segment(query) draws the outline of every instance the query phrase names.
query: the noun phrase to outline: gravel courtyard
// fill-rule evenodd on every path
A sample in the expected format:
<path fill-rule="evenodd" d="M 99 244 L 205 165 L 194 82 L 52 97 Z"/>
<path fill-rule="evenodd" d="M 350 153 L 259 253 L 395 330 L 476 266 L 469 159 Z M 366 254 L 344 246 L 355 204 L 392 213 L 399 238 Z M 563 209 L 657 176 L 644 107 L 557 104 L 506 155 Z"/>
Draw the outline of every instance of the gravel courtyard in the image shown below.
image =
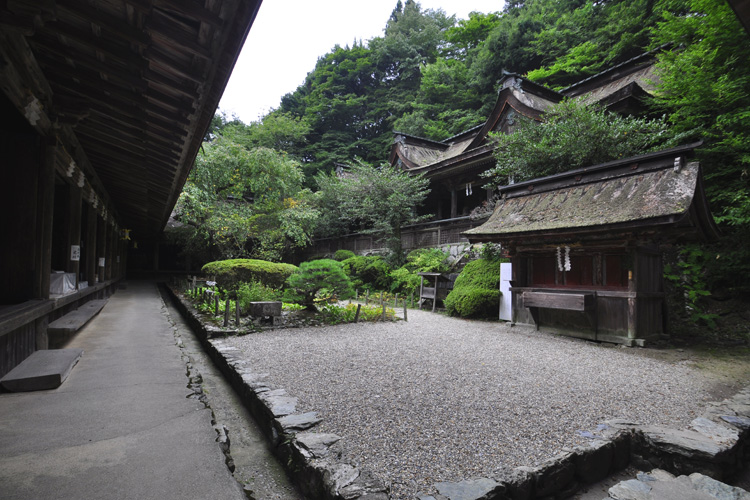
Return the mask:
<path fill-rule="evenodd" d="M 343 436 L 346 458 L 350 463 L 377 472 L 391 484 L 393 498 L 414 498 L 417 492 L 431 491 L 432 483 L 490 476 L 500 468 L 535 464 L 568 447 L 583 443 L 576 430 L 592 430 L 603 420 L 612 418 L 682 427 L 692 420 L 710 398 L 711 382 L 706 374 L 684 363 L 667 362 L 642 355 L 643 350 L 601 345 L 493 322 L 468 321 L 420 311 L 409 311 L 409 322 L 356 324 L 271 331 L 228 339 L 227 343 L 241 349 L 255 372 L 269 373 L 268 384 L 298 398 L 297 411 L 317 411 L 324 420 L 317 429 Z"/>

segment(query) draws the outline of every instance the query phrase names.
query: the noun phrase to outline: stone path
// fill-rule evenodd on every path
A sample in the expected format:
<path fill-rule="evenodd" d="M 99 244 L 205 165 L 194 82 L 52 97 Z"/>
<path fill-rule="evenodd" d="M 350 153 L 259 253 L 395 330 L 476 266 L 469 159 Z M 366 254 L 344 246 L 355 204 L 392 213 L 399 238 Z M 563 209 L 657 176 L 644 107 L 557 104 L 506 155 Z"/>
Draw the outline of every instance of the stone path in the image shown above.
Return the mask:
<path fill-rule="evenodd" d="M 0 497 L 14 500 L 79 499 L 135 500 L 151 499 L 172 500 L 220 498 L 226 500 L 246 500 L 242 489 L 227 468 L 211 422 L 211 414 L 199 400 L 189 398 L 185 365 L 156 287 L 153 283 L 131 282 L 126 289 L 118 290 L 98 316 L 81 329 L 66 347 L 83 348 L 84 354 L 63 385 L 56 389 L 24 393 L 0 394 Z"/>
<path fill-rule="evenodd" d="M 242 485 L 248 497 L 260 500 L 298 500 L 302 498 L 290 482 L 284 470 L 268 449 L 268 444 L 254 420 L 225 378 L 206 354 L 190 328 L 185 322 L 181 314 L 176 310 L 170 298 L 164 296 L 170 320 L 176 335 L 182 345 L 183 353 L 188 356 L 194 375 L 200 374 L 202 391 L 206 403 L 211 409 L 217 424 L 226 428 L 230 444 L 229 451 L 235 468 L 234 476 Z"/>

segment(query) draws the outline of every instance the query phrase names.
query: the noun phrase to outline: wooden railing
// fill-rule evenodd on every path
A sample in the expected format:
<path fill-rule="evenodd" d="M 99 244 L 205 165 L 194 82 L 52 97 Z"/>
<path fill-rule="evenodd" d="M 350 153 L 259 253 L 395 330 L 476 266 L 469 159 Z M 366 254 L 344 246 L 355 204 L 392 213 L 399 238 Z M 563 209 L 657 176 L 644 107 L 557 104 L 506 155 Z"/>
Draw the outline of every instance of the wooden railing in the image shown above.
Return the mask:
<path fill-rule="evenodd" d="M 402 248 L 407 251 L 419 248 L 428 248 L 451 244 L 468 243 L 468 239 L 460 233 L 485 223 L 486 218 L 473 220 L 469 216 L 417 224 L 402 227 L 401 236 Z M 319 256 L 331 254 L 340 249 L 345 249 L 360 254 L 384 250 L 384 244 L 375 237 L 367 234 L 355 233 L 336 238 L 324 238 L 314 240 L 311 246 L 305 251 L 308 256 Z"/>

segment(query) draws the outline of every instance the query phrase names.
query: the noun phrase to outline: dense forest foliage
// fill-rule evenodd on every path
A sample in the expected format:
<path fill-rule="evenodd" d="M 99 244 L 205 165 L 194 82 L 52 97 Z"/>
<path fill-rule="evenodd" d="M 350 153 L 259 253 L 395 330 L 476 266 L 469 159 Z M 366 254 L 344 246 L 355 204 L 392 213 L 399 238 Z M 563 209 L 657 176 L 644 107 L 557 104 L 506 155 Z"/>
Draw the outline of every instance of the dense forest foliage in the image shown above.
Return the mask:
<path fill-rule="evenodd" d="M 303 159 L 306 171 L 330 170 L 333 163 L 347 161 L 356 156 L 372 163 L 385 159 L 395 130 L 432 139 L 441 140 L 480 124 L 494 105 L 498 83 L 504 72 L 517 73 L 554 88 L 564 87 L 644 52 L 666 41 L 659 27 L 669 15 L 683 17 L 691 9 L 688 0 L 652 0 L 604 1 L 580 0 L 507 2 L 504 11 L 496 13 L 472 13 L 468 19 L 458 21 L 439 10 L 422 10 L 418 2 L 408 0 L 403 4 L 399 1 L 386 25 L 383 36 L 344 47 L 337 46 L 323 56 L 296 91 L 283 97 L 275 114 L 290 115 L 304 120 L 310 127 Z M 731 16 L 731 11 L 724 5 L 725 14 Z"/>
<path fill-rule="evenodd" d="M 649 118 L 665 123 L 672 137 L 679 136 L 685 143 L 699 138 L 705 142 L 699 153 L 713 212 L 725 232 L 724 247 L 705 252 L 705 262 L 717 278 L 733 286 L 750 271 L 749 253 L 743 249 L 750 236 L 750 60 L 750 38 L 725 2 L 713 0 L 508 0 L 500 13 L 473 13 L 460 21 L 440 10 L 423 10 L 415 0 L 398 0 L 381 37 L 333 48 L 322 56 L 297 90 L 284 96 L 278 107 L 261 120 L 250 124 L 217 116 L 183 202 L 191 201 L 190 189 L 202 184 L 200 166 L 221 157 L 228 146 L 248 150 L 246 174 L 265 169 L 257 163 L 277 157 L 296 180 L 289 186 L 268 186 L 282 198 L 267 199 L 248 231 L 272 227 L 277 233 L 266 242 L 255 241 L 256 254 L 281 258 L 310 238 L 311 214 L 321 206 L 315 204 L 316 177 L 330 174 L 336 167 L 359 160 L 376 165 L 386 160 L 395 130 L 440 141 L 482 123 L 495 103 L 498 82 L 505 72 L 519 74 L 558 90 L 651 49 L 657 55 L 659 82 Z M 220 241 L 233 220 L 212 220 L 214 231 L 203 235 L 204 240 Z M 245 191 L 257 190 L 257 181 L 245 180 Z M 341 228 L 355 228 L 358 221 L 345 221 Z M 291 221 L 292 227 L 280 228 L 281 221 Z M 265 154 L 252 152 L 265 147 Z M 283 210 L 293 210 L 293 218 Z"/>

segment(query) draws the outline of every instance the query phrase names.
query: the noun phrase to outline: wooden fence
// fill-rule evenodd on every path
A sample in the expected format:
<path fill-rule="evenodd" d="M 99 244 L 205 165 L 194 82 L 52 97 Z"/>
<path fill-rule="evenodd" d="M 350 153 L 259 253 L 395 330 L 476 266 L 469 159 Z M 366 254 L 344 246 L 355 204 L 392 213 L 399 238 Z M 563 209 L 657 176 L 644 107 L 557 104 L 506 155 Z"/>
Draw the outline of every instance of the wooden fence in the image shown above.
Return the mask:
<path fill-rule="evenodd" d="M 460 233 L 485 223 L 486 218 L 473 220 L 469 217 L 460 217 L 458 218 L 441 220 L 402 227 L 401 232 L 402 247 L 407 251 L 419 248 L 428 248 L 461 243 L 468 243 L 468 239 Z M 311 246 L 307 249 L 306 254 L 310 256 L 330 255 L 341 249 L 349 250 L 358 254 L 362 254 L 384 250 L 383 242 L 371 235 L 359 233 L 355 233 L 336 238 L 326 238 L 314 240 Z"/>

